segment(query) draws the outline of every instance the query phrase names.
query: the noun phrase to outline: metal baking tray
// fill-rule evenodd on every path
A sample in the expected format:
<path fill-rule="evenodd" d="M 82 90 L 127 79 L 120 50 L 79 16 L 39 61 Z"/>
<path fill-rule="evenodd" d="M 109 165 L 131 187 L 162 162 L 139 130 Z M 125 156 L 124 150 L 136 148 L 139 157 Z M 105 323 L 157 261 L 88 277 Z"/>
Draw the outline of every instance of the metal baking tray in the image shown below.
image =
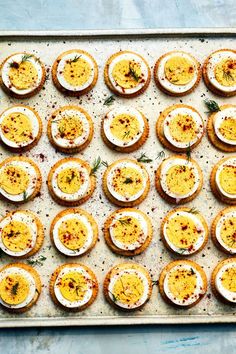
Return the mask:
<path fill-rule="evenodd" d="M 158 153 L 164 149 L 166 158 L 172 153 L 163 148 L 156 137 L 155 126 L 158 115 L 167 106 L 181 102 L 194 106 L 202 115 L 206 124 L 207 119 L 206 108 L 203 102 L 204 98 L 215 99 L 219 104 L 228 103 L 235 103 L 235 98 L 220 98 L 209 92 L 202 81 L 193 94 L 180 98 L 167 96 L 158 90 L 153 80 L 145 93 L 136 98 L 126 99 L 117 97 L 113 106 L 125 104 L 139 108 L 149 119 L 150 135 L 146 144 L 136 152 L 129 154 L 122 154 L 109 150 L 100 138 L 100 124 L 102 118 L 110 107 L 103 105 L 105 99 L 111 94 L 103 82 L 103 69 L 108 56 L 120 50 L 133 50 L 145 57 L 152 69 L 157 58 L 164 53 L 178 49 L 192 53 L 202 63 L 212 51 L 222 48 L 235 48 L 236 29 L 161 29 L 141 30 L 105 31 L 60 31 L 38 32 L 0 32 L 0 62 L 10 54 L 20 51 L 33 52 L 50 68 L 54 60 L 61 52 L 74 48 L 84 49 L 93 55 L 99 66 L 99 80 L 94 89 L 87 95 L 77 98 L 64 96 L 53 86 L 50 74 L 43 90 L 32 98 L 20 101 L 9 97 L 0 90 L 0 112 L 15 103 L 24 103 L 36 108 L 41 117 L 44 127 L 43 135 L 36 147 L 24 154 L 32 158 L 40 167 L 43 177 L 41 196 L 20 207 L 30 209 L 38 214 L 45 227 L 45 239 L 43 247 L 33 259 L 37 259 L 41 254 L 47 258 L 42 265 L 35 266 L 41 276 L 43 287 L 38 303 L 28 313 L 14 315 L 0 309 L 0 327 L 7 327 L 93 325 L 121 325 L 165 323 L 195 323 L 236 322 L 235 308 L 221 303 L 214 298 L 209 287 L 206 295 L 199 304 L 190 309 L 176 309 L 166 304 L 158 292 L 158 287 L 154 286 L 151 299 L 142 310 L 130 313 L 118 311 L 105 302 L 102 289 L 103 280 L 108 270 L 115 264 L 126 261 L 126 257 L 113 254 L 104 242 L 102 231 L 103 221 L 116 208 L 107 201 L 101 189 L 101 178 L 105 167 L 101 167 L 97 174 L 97 187 L 93 197 L 80 207 L 91 212 L 99 223 L 99 241 L 88 255 L 73 259 L 60 255 L 51 245 L 49 234 L 49 226 L 53 218 L 63 207 L 57 205 L 49 196 L 46 184 L 47 175 L 51 166 L 66 155 L 56 152 L 49 142 L 46 133 L 47 120 L 52 111 L 60 106 L 71 104 L 82 105 L 92 117 L 95 125 L 95 134 L 91 144 L 84 151 L 76 155 L 92 163 L 95 157 L 99 156 L 110 163 L 122 156 L 138 157 L 144 151 L 154 162 L 146 165 L 151 177 L 151 189 L 146 200 L 138 207 L 149 215 L 152 221 L 154 232 L 152 243 L 144 253 L 131 258 L 132 261 L 145 265 L 152 275 L 153 280 L 158 279 L 161 269 L 168 263 L 177 257 L 167 251 L 160 240 L 159 230 L 161 221 L 166 212 L 174 207 L 163 201 L 154 188 L 154 172 L 161 161 L 157 157 Z M 57 266 L 70 261 L 83 262 L 94 270 L 99 280 L 99 295 L 94 304 L 83 312 L 69 313 L 58 308 L 51 301 L 48 288 L 50 275 Z M 198 161 L 204 173 L 204 186 L 198 197 L 187 205 L 197 207 L 207 219 L 209 227 L 214 216 L 226 205 L 216 201 L 210 190 L 209 177 L 212 166 L 221 158 L 229 155 L 218 151 L 211 145 L 205 135 L 201 143 L 192 153 L 192 157 Z M 209 279 L 213 267 L 226 256 L 216 249 L 210 239 L 207 245 L 199 254 L 189 257 L 203 266 Z M 7 211 L 16 209 L 16 205 L 0 202 L 0 212 L 3 217 Z M 0 147 L 0 160 L 13 155 Z M 15 260 L 2 254 L 0 264 L 6 264 Z"/>

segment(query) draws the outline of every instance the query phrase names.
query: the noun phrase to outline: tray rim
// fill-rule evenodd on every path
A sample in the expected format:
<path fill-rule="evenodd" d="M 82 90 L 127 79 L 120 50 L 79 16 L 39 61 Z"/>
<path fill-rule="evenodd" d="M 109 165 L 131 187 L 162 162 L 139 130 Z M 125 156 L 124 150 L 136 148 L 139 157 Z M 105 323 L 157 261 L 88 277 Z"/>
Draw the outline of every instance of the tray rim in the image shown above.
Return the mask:
<path fill-rule="evenodd" d="M 47 317 L 33 318 L 24 318 L 20 317 L 12 319 L 0 319 L 0 328 L 46 327 L 81 326 L 133 325 L 176 324 L 198 324 L 221 323 L 236 323 L 236 316 L 234 314 L 225 314 L 213 315 L 214 314 L 184 316 L 184 314 L 171 316 L 161 315 L 137 316 L 133 315 L 125 316 L 126 315 L 112 317 L 108 316 L 98 317 L 84 317 L 80 318 L 75 316 L 66 318 L 62 317 L 52 318 Z M 136 37 L 153 37 L 157 36 L 162 37 L 195 37 L 199 36 L 206 37 L 236 37 L 236 28 L 221 27 L 219 28 L 158 28 L 146 29 L 142 28 L 134 29 L 95 30 L 91 29 L 81 30 L 19 30 L 0 30 L 0 40 L 6 40 L 14 37 L 18 40 L 22 38 L 32 38 L 33 40 L 39 38 L 50 38 L 50 39 L 63 37 L 74 38 L 105 38 L 121 36 L 124 37 L 129 36 Z"/>

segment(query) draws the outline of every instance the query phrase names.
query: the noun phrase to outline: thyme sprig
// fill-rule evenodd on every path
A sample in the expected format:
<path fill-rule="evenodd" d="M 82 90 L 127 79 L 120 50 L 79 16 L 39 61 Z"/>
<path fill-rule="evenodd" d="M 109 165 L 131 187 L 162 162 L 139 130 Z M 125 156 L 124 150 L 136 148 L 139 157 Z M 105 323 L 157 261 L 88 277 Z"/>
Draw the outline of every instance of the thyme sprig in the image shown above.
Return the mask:
<path fill-rule="evenodd" d="M 142 155 L 136 160 L 139 162 L 145 163 L 149 163 L 153 161 L 153 160 L 147 157 L 145 153 L 140 154 Z"/>
<path fill-rule="evenodd" d="M 108 292 L 112 295 L 112 299 L 115 303 L 116 302 L 118 301 L 118 297 L 113 294 L 109 289 Z"/>
<path fill-rule="evenodd" d="M 233 81 L 234 83 L 235 80 L 233 76 L 230 72 L 231 71 L 223 71 L 223 78 L 227 81 Z"/>
<path fill-rule="evenodd" d="M 199 210 L 197 208 L 193 207 L 187 211 L 188 213 L 195 214 L 199 214 Z"/>
<path fill-rule="evenodd" d="M 12 287 L 11 291 L 12 295 L 17 295 L 18 288 L 19 286 L 19 282 L 16 282 Z"/>
<path fill-rule="evenodd" d="M 186 150 L 186 155 L 188 162 L 191 160 L 191 148 L 190 144 L 189 144 Z"/>
<path fill-rule="evenodd" d="M 163 150 L 159 152 L 157 156 L 157 159 L 161 159 L 165 158 L 165 153 Z"/>
<path fill-rule="evenodd" d="M 23 200 L 26 201 L 28 197 L 26 191 L 23 191 Z"/>
<path fill-rule="evenodd" d="M 113 104 L 115 100 L 115 97 L 116 96 L 112 95 L 106 99 L 105 100 L 103 105 L 109 106 Z"/>
<path fill-rule="evenodd" d="M 131 178 L 127 177 L 124 181 L 123 183 L 125 184 L 129 184 L 133 183 L 133 180 Z"/>
<path fill-rule="evenodd" d="M 128 138 L 130 134 L 130 130 L 128 131 L 126 131 L 123 136 L 123 140 L 125 138 Z"/>
<path fill-rule="evenodd" d="M 98 169 L 101 167 L 102 163 L 101 157 L 100 156 L 94 160 L 93 164 L 91 169 L 90 176 L 95 176 Z"/>
<path fill-rule="evenodd" d="M 129 225 L 130 223 L 130 222 L 128 218 L 126 219 L 121 219 L 117 220 L 122 224 L 120 225 Z"/>
<path fill-rule="evenodd" d="M 75 55 L 75 57 L 74 58 L 69 60 L 69 63 L 77 62 L 80 58 L 82 55 L 77 56 L 79 55 Z"/>
<path fill-rule="evenodd" d="M 219 107 L 218 103 L 213 100 L 207 99 L 205 99 L 204 102 L 207 107 L 209 110 L 209 111 L 205 113 L 217 112 L 220 111 L 220 107 Z"/>
<path fill-rule="evenodd" d="M 140 78 L 139 74 L 136 72 L 134 68 L 132 68 L 132 67 L 129 63 L 129 71 L 130 75 L 134 78 L 134 80 L 138 82 Z"/>
<path fill-rule="evenodd" d="M 21 62 L 23 62 L 27 61 L 31 58 L 32 58 L 33 55 L 31 54 L 24 54 L 22 57 Z"/>
<path fill-rule="evenodd" d="M 28 259 L 27 262 L 28 264 L 33 265 L 42 266 L 44 261 L 47 259 L 45 256 L 42 255 L 40 256 L 36 259 Z"/>

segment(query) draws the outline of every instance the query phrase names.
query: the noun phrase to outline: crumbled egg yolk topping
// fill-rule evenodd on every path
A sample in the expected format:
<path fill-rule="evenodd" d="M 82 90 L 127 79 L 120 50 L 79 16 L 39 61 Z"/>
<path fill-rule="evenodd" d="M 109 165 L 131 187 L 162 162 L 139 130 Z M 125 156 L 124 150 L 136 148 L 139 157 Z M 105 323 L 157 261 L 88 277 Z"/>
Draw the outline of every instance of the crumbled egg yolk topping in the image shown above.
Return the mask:
<path fill-rule="evenodd" d="M 188 300 L 195 292 L 195 291 L 197 284 L 197 278 L 194 269 L 191 268 L 191 270 L 185 269 L 175 269 L 171 271 L 168 275 L 168 287 L 173 296 L 177 299 L 182 300 Z"/>
<path fill-rule="evenodd" d="M 174 56 L 172 57 L 166 61 L 164 69 L 165 75 L 168 81 L 175 85 L 185 85 L 189 83 L 193 78 L 194 74 L 194 67 L 193 63 L 189 60 L 180 56 Z"/>
<path fill-rule="evenodd" d="M 112 71 L 112 75 L 117 84 L 124 89 L 128 89 L 136 87 L 139 83 L 142 76 L 142 73 L 140 64 L 132 60 L 132 61 L 124 59 L 116 63 Z"/>
<path fill-rule="evenodd" d="M 18 166 L 9 165 L 4 168 L 0 176 L 0 185 L 3 190 L 8 193 L 12 195 L 17 195 L 23 193 L 27 190 L 29 183 L 29 176 L 27 172 L 25 170 Z"/>
<path fill-rule="evenodd" d="M 222 224 L 221 230 L 220 231 L 220 235 L 222 240 L 228 247 L 232 248 L 236 248 L 236 217 L 228 217 L 230 218 L 226 218 Z"/>
<path fill-rule="evenodd" d="M 236 140 L 236 117 L 226 117 L 222 122 L 219 128 L 219 131 L 222 135 L 224 137 L 228 140 L 235 142 Z"/>
<path fill-rule="evenodd" d="M 71 271 L 63 276 L 62 277 L 58 282 L 58 284 L 57 284 L 62 295 L 65 299 L 71 302 L 79 301 L 83 300 L 84 297 L 88 289 L 88 283 L 84 275 L 80 273 L 75 271 Z"/>
<path fill-rule="evenodd" d="M 83 134 L 83 125 L 81 119 L 77 116 L 64 116 L 63 118 L 59 119 L 58 126 L 58 130 L 61 138 L 69 140 L 73 140 L 79 137 Z"/>
<path fill-rule="evenodd" d="M 19 63 L 15 63 L 15 65 L 9 68 L 9 78 L 11 83 L 15 88 L 19 90 L 23 90 L 28 89 L 34 86 L 37 81 L 38 77 L 38 73 L 34 65 L 34 64 L 27 60 L 26 60 Z"/>
<path fill-rule="evenodd" d="M 19 252 L 31 246 L 32 236 L 29 227 L 24 223 L 19 221 L 13 220 L 5 226 L 2 231 L 2 235 L 1 235 L 3 243 L 5 247 L 12 251 L 17 252 Z"/>
<path fill-rule="evenodd" d="M 23 276 L 19 274 L 13 274 L 6 276 L 0 283 L 0 296 L 2 300 L 6 303 L 10 305 L 16 305 L 20 304 L 24 301 L 25 301 L 29 293 L 29 288 L 30 290 L 29 284 L 26 278 Z"/>
<path fill-rule="evenodd" d="M 137 303 L 141 298 L 144 292 L 144 285 L 142 279 L 137 275 L 139 274 L 131 273 L 132 274 L 125 273 L 120 276 L 114 283 L 112 293 L 114 298 L 123 303 L 133 305 Z"/>
<path fill-rule="evenodd" d="M 139 221 L 135 217 L 129 216 L 119 218 L 112 226 L 113 234 L 114 238 L 118 241 L 124 244 L 129 245 L 134 243 L 138 241 L 143 234 L 143 232 Z"/>
<path fill-rule="evenodd" d="M 221 280 L 221 284 L 222 282 L 223 287 L 229 291 L 234 292 L 236 292 L 236 267 L 234 266 L 233 266 L 229 268 L 225 270 L 225 271 L 222 275 Z"/>
<path fill-rule="evenodd" d="M 143 177 L 141 173 L 135 168 L 129 167 L 125 167 L 123 168 L 119 168 L 117 169 L 115 174 L 113 177 L 112 185 L 115 191 L 121 195 L 128 198 L 136 194 L 142 190 L 143 188 Z"/>
<path fill-rule="evenodd" d="M 72 194 L 78 192 L 81 187 L 83 183 L 83 177 L 79 170 L 75 168 L 66 168 L 59 172 L 57 178 L 57 182 L 58 186 L 63 193 Z"/>
<path fill-rule="evenodd" d="M 134 116 L 127 114 L 119 114 L 113 118 L 112 123 L 110 127 L 111 132 L 114 137 L 125 142 L 128 142 L 134 139 L 140 132 L 140 125 L 138 119 Z"/>
<path fill-rule="evenodd" d="M 179 142 L 188 143 L 195 139 L 198 132 L 197 126 L 195 121 L 191 115 L 187 115 L 177 114 L 170 120 L 169 125 L 169 131 L 175 141 Z"/>
<path fill-rule="evenodd" d="M 17 112 L 10 114 L 4 118 L 1 124 L 1 128 L 4 135 L 7 139 L 16 143 L 17 144 L 27 142 L 33 138 L 32 135 L 32 125 L 30 119 L 25 114 Z"/>
<path fill-rule="evenodd" d="M 174 244 L 176 247 L 181 248 L 187 249 L 192 247 L 197 241 L 202 230 L 197 229 L 195 224 L 192 219 L 186 216 L 180 215 L 176 215 L 176 216 L 169 219 L 166 227 L 166 231 L 168 238 L 172 244 Z"/>
<path fill-rule="evenodd" d="M 219 178 L 220 184 L 222 188 L 226 193 L 231 194 L 236 194 L 236 166 L 230 165 L 224 165 L 220 173 Z"/>
<path fill-rule="evenodd" d="M 216 65 L 215 70 L 215 77 L 216 79 L 221 85 L 226 86 L 228 87 L 233 86 L 236 84 L 236 60 L 230 59 L 223 59 Z"/>
<path fill-rule="evenodd" d="M 71 250 L 78 250 L 82 247 L 83 247 L 87 239 L 88 233 L 88 232 L 87 228 L 83 222 L 75 218 L 70 218 L 70 219 L 63 221 L 58 229 L 58 235 L 60 240 L 63 244 L 66 247 Z"/>
<path fill-rule="evenodd" d="M 183 165 L 175 165 L 171 167 L 167 170 L 166 177 L 166 181 L 169 191 L 178 195 L 184 195 L 188 193 L 193 189 L 195 182 L 195 177 L 190 167 Z"/>
<path fill-rule="evenodd" d="M 75 87 L 82 86 L 89 80 L 91 73 L 92 70 L 90 64 L 85 59 L 75 55 L 75 59 L 71 60 L 68 60 L 65 65 L 63 71 L 63 76 L 66 81 L 71 85 Z"/>

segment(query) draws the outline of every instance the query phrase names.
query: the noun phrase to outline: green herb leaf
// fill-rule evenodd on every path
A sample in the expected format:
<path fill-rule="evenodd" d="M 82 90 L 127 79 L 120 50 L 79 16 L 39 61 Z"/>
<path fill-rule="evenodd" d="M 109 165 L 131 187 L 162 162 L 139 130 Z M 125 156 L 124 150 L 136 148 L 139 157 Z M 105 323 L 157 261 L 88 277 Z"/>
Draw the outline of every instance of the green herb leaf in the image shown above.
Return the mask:
<path fill-rule="evenodd" d="M 130 135 L 130 131 L 126 131 L 123 136 L 123 139 L 128 137 Z"/>
<path fill-rule="evenodd" d="M 199 214 L 198 208 L 197 210 L 195 207 L 193 207 L 187 211 L 188 213 L 195 214 Z"/>
<path fill-rule="evenodd" d="M 142 155 L 137 159 L 138 162 L 149 163 L 153 161 L 153 160 L 147 157 L 145 153 L 140 154 Z"/>
<path fill-rule="evenodd" d="M 159 284 L 159 280 L 152 280 L 152 286 L 157 285 Z"/>
<path fill-rule="evenodd" d="M 119 301 L 118 300 L 118 299 L 112 292 L 108 290 L 108 291 L 112 296 L 112 300 L 115 302 Z"/>
<path fill-rule="evenodd" d="M 140 77 L 137 72 L 133 69 L 131 65 L 129 63 L 129 72 L 134 79 L 134 80 L 138 82 L 140 78 Z"/>
<path fill-rule="evenodd" d="M 188 162 L 191 160 L 191 148 L 190 144 L 189 144 L 186 150 L 186 155 Z"/>
<path fill-rule="evenodd" d="M 223 76 L 226 81 L 230 81 L 234 82 L 235 80 L 233 76 L 230 72 L 231 71 L 223 71 Z"/>
<path fill-rule="evenodd" d="M 75 55 L 75 57 L 74 58 L 69 60 L 69 63 L 77 62 L 80 58 L 82 55 L 77 56 L 79 55 Z"/>
<path fill-rule="evenodd" d="M 129 225 L 130 223 L 129 219 L 127 218 L 125 219 L 119 219 L 118 221 L 123 225 Z"/>
<path fill-rule="evenodd" d="M 109 165 L 107 161 L 102 161 L 101 163 L 103 166 L 108 167 Z"/>
<path fill-rule="evenodd" d="M 28 259 L 27 262 L 28 264 L 33 265 L 42 266 L 44 261 L 47 259 L 45 256 L 42 255 L 40 256 L 36 259 Z"/>
<path fill-rule="evenodd" d="M 90 176 L 95 176 L 97 171 L 100 167 L 102 163 L 101 157 L 100 156 L 96 159 L 95 159 L 91 169 Z"/>
<path fill-rule="evenodd" d="M 19 282 L 18 282 L 14 284 L 11 290 L 12 295 L 17 295 L 18 288 L 19 286 Z"/>
<path fill-rule="evenodd" d="M 127 177 L 124 181 L 123 183 L 125 184 L 129 184 L 133 183 L 133 180 L 131 178 Z"/>
<path fill-rule="evenodd" d="M 27 61 L 32 57 L 34 56 L 31 54 L 24 54 L 22 57 L 21 62 L 23 62 Z"/>
<path fill-rule="evenodd" d="M 106 99 L 105 100 L 103 105 L 109 106 L 113 104 L 115 100 L 115 97 L 116 96 L 112 95 Z"/>
<path fill-rule="evenodd" d="M 213 100 L 205 99 L 204 102 L 207 107 L 210 110 L 206 113 L 216 112 L 220 111 L 220 107 L 219 107 L 218 103 Z"/>
<path fill-rule="evenodd" d="M 23 200 L 26 201 L 28 197 L 27 198 L 27 194 L 26 191 L 23 191 Z"/>
<path fill-rule="evenodd" d="M 190 268 L 191 274 L 192 275 L 196 274 L 195 273 L 194 269 L 192 268 Z"/>
<path fill-rule="evenodd" d="M 161 159 L 165 158 L 165 152 L 164 151 L 160 151 L 157 156 L 158 159 L 160 159 L 163 158 Z"/>

